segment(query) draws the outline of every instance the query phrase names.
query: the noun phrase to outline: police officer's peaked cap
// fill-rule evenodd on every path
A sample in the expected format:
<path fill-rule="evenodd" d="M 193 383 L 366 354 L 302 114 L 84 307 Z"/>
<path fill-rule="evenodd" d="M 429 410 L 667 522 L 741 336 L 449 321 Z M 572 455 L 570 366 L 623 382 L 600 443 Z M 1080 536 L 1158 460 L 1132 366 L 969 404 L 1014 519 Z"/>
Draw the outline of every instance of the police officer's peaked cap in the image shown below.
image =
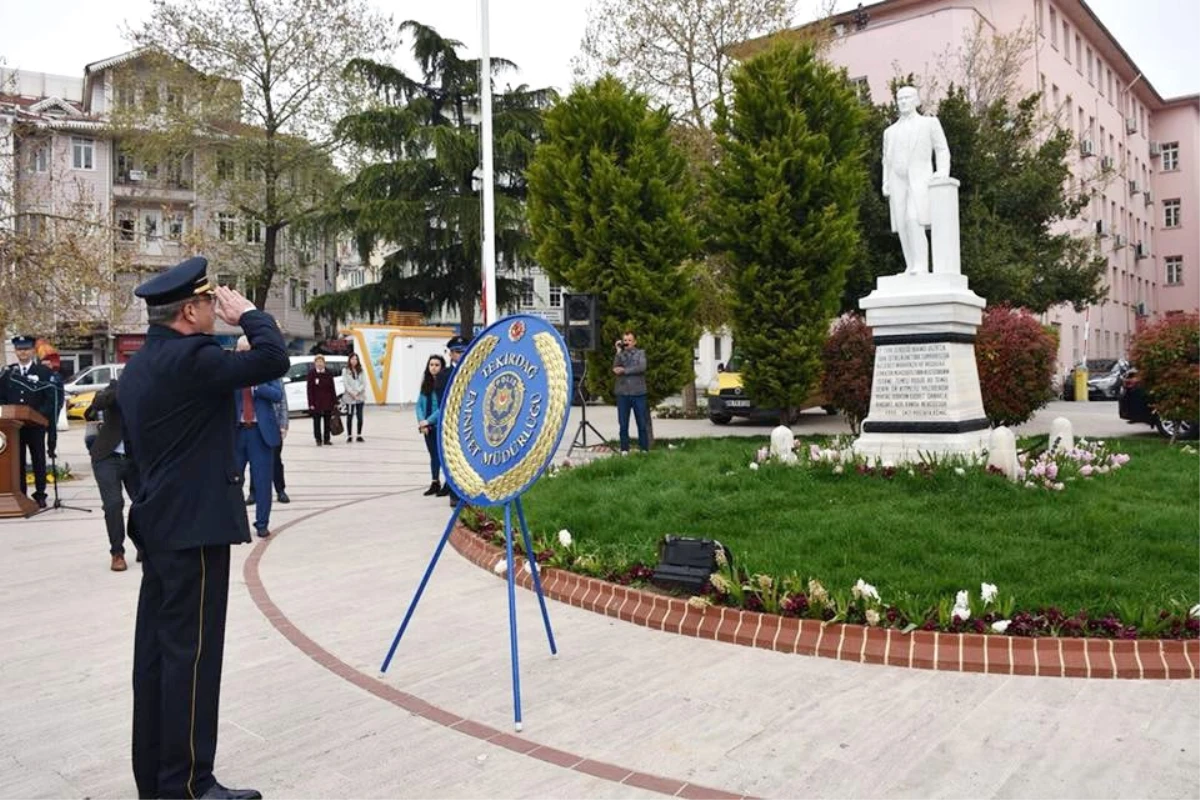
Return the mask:
<path fill-rule="evenodd" d="M 33 336 L 15 336 L 11 341 L 14 349 L 32 349 L 35 345 L 35 340 Z"/>
<path fill-rule="evenodd" d="M 211 292 L 215 287 L 211 284 L 207 276 L 207 260 L 202 257 L 193 257 L 179 264 L 167 271 L 148 280 L 137 287 L 134 292 L 136 296 L 145 300 L 148 306 L 162 306 Z"/>
<path fill-rule="evenodd" d="M 461 351 L 467 349 L 471 341 L 471 336 L 465 337 L 457 335 L 448 340 L 446 345 L 447 349 L 453 351 Z"/>

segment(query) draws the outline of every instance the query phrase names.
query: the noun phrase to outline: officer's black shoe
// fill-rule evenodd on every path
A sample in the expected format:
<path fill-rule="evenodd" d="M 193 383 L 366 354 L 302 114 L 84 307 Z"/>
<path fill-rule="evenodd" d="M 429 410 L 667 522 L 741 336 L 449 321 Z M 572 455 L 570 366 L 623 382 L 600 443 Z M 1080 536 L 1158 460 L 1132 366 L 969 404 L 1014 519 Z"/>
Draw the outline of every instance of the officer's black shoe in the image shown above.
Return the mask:
<path fill-rule="evenodd" d="M 39 509 L 44 509 L 48 508 L 46 499 L 43 497 L 36 497 L 36 502 Z"/>
<path fill-rule="evenodd" d="M 258 790 L 250 789 L 233 789 L 222 786 L 219 782 L 215 782 L 201 797 L 207 800 L 262 800 L 262 794 Z"/>
<path fill-rule="evenodd" d="M 255 505 L 255 501 L 253 495 L 248 495 L 245 500 L 245 506 L 251 506 Z"/>
<path fill-rule="evenodd" d="M 437 490 L 436 495 L 440 497 L 445 497 L 451 495 L 451 488 L 449 483 L 444 484 Z"/>
<path fill-rule="evenodd" d="M 277 496 L 277 502 L 284 504 L 290 503 L 290 499 L 285 491 L 280 491 Z"/>

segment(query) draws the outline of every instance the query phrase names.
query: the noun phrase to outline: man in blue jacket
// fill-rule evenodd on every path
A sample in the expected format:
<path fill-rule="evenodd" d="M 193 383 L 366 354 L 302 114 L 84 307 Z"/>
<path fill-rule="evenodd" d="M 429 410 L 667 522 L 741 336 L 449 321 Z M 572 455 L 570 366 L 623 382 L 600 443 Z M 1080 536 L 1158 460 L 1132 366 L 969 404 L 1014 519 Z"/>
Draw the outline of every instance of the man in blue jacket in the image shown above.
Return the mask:
<path fill-rule="evenodd" d="M 275 406 L 283 398 L 283 389 L 281 380 L 274 380 L 252 387 L 244 387 L 235 392 L 236 419 L 238 428 L 236 443 L 239 473 L 243 475 L 249 462 L 255 507 L 255 529 L 258 536 L 264 538 L 270 535 L 269 522 L 271 507 L 271 493 L 276 448 L 283 444 Z M 251 350 L 247 336 L 241 336 L 237 342 L 236 352 L 245 352 Z"/>
<path fill-rule="evenodd" d="M 209 283 L 205 258 L 192 258 L 140 285 L 134 292 L 147 303 L 150 324 L 143 347 L 125 367 L 117 392 L 123 415 L 123 440 L 141 475 L 141 486 L 131 505 L 128 534 L 144 555 L 135 634 L 132 761 L 140 798 L 259 798 L 258 791 L 227 789 L 213 777 L 230 565 L 230 545 L 251 541 L 235 450 L 235 392 L 280 378 L 290 366 L 283 339 L 273 320 L 236 291 Z M 226 353 L 212 335 L 217 318 L 243 329 L 251 346 L 247 352 Z"/>

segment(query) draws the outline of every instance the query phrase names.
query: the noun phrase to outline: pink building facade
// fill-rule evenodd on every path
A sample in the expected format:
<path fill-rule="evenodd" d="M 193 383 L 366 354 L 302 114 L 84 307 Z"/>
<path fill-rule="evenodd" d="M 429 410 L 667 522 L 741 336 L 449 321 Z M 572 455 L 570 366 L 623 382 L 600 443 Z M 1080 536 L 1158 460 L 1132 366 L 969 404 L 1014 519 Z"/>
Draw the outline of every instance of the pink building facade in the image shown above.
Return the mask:
<path fill-rule="evenodd" d="M 923 98 L 932 107 L 955 75 L 958 54 L 977 29 L 985 36 L 1027 32 L 1030 43 L 1015 92 L 1021 96 L 1041 90 L 1044 116 L 1076 134 L 1079 146 L 1074 158 L 1072 188 L 1092 194 L 1091 206 L 1064 229 L 1093 239 L 1097 254 L 1107 259 L 1107 299 L 1079 314 L 1069 307 L 1052 308 L 1043 318 L 1060 333 L 1059 365 L 1064 368 L 1085 358 L 1125 357 L 1131 335 L 1146 321 L 1168 314 L 1200 309 L 1200 94 L 1165 100 L 1084 1 L 1068 0 L 886 0 L 835 17 L 829 60 L 846 68 L 851 79 L 867 84 L 876 103 L 889 96 L 889 80 L 912 72 L 932 96 Z"/>

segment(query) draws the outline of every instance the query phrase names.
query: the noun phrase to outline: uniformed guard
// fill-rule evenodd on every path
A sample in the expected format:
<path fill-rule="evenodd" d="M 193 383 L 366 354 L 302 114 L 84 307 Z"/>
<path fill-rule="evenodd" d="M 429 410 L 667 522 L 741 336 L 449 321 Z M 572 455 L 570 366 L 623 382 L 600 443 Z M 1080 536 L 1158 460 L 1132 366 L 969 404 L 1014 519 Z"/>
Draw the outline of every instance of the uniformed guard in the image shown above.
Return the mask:
<path fill-rule="evenodd" d="M 24 478 L 28 465 L 32 463 L 35 479 L 35 492 L 33 496 L 39 508 L 47 508 L 47 444 L 52 459 L 56 450 L 57 422 L 62 390 L 57 373 L 34 358 L 35 338 L 28 336 L 18 336 L 11 340 L 19 362 L 7 367 L 0 379 L 0 404 L 15 404 L 26 405 L 46 418 L 49 425 L 43 426 L 27 423 L 20 429 L 20 467 L 22 479 L 19 486 L 23 494 L 29 494 Z"/>
<path fill-rule="evenodd" d="M 150 324 L 143 348 L 130 359 L 119 382 L 118 401 L 124 413 L 124 440 L 143 480 L 129 512 L 129 535 L 145 556 L 135 632 L 132 761 L 139 795 L 144 798 L 259 798 L 258 791 L 227 789 L 212 775 L 216 747 L 231 545 L 251 541 L 235 455 L 235 391 L 279 378 L 290 368 L 284 340 L 273 320 L 236 291 L 209 283 L 206 260 L 197 256 L 140 285 L 134 292 L 147 303 Z M 212 335 L 217 318 L 242 328 L 252 347 L 244 352 L 225 352 Z"/>
<path fill-rule="evenodd" d="M 456 335 L 447 341 L 446 346 L 449 356 L 449 363 L 439 380 L 443 393 L 443 402 L 445 389 L 450 379 L 458 367 L 462 357 L 468 348 L 472 340 L 471 336 Z M 446 479 L 435 494 L 441 497 L 449 497 L 449 505 L 454 508 L 458 503 L 458 498 L 453 492 L 450 482 Z"/>

